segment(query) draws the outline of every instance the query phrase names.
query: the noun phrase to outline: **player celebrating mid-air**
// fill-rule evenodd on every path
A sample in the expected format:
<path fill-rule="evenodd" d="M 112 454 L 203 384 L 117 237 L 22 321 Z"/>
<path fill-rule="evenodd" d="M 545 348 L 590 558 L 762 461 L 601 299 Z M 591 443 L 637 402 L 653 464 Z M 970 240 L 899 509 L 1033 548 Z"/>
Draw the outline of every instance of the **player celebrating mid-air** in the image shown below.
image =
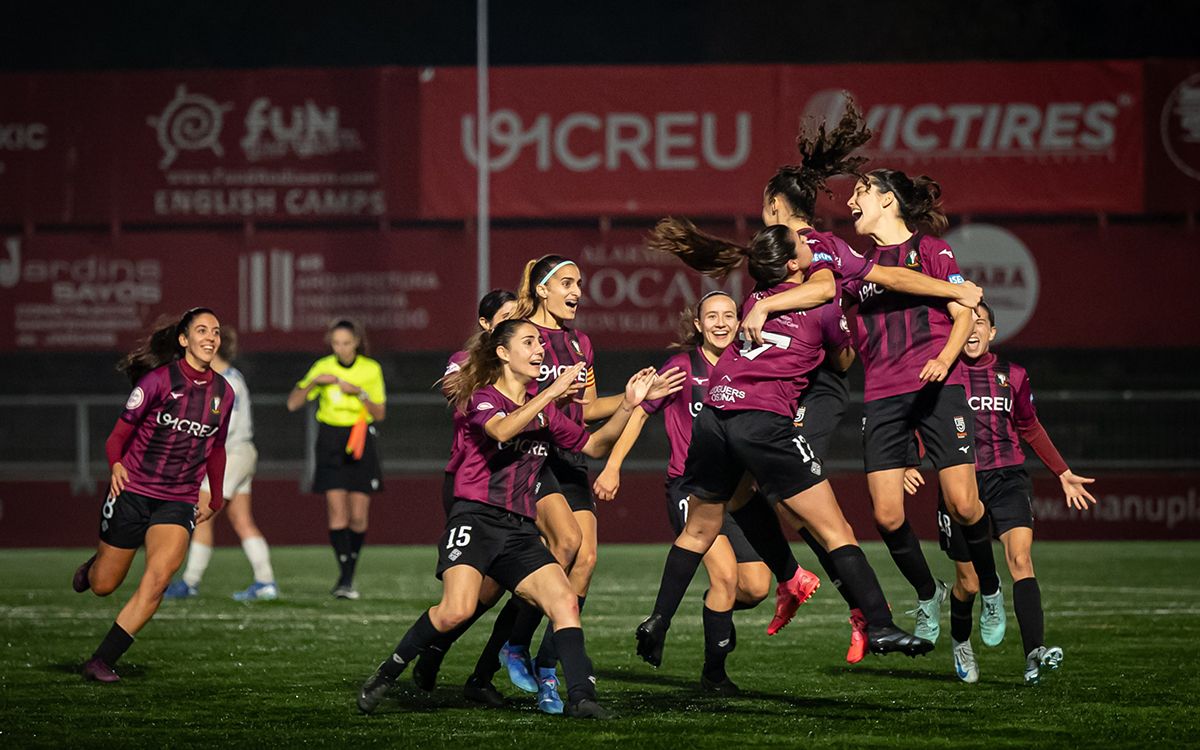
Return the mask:
<path fill-rule="evenodd" d="M 159 327 L 118 365 L 134 385 L 122 414 L 105 444 L 111 472 L 108 494 L 101 511 L 100 539 L 96 553 L 76 570 L 72 587 L 80 594 L 90 588 L 97 596 L 108 596 L 124 581 L 139 546 L 146 545 L 145 569 L 136 591 L 118 614 L 112 627 L 83 669 L 84 678 L 106 683 L 120 680 L 113 667 L 158 608 L 170 579 L 183 561 L 194 526 L 210 519 L 223 505 L 221 490 L 206 501 L 199 496 L 201 477 L 206 474 L 213 488 L 223 488 L 226 434 L 235 399 L 230 384 L 210 367 L 221 341 L 219 321 L 209 308 L 198 307 L 187 311 L 180 319 Z"/>
<path fill-rule="evenodd" d="M 1097 500 L 1085 489 L 1094 479 L 1073 474 L 1038 419 L 1026 369 L 989 351 L 997 332 L 992 308 L 981 302 L 959 366 L 965 377 L 968 401 L 975 414 L 976 476 L 979 493 L 991 522 L 993 534 L 1001 540 L 1013 582 L 1013 602 L 1026 656 L 1024 684 L 1037 684 L 1043 668 L 1058 669 L 1064 655 L 1060 647 L 1046 647 L 1040 589 L 1032 566 L 1031 549 L 1033 539 L 1032 490 L 1030 479 L 1023 466 L 1025 458 L 1020 443 L 1023 439 L 1060 481 L 1069 507 L 1086 511 Z M 951 594 L 951 628 L 956 676 L 972 684 L 979 679 L 978 665 L 970 643 L 973 603 L 980 584 L 967 551 L 962 527 L 946 511 L 944 498 L 939 497 L 938 523 L 941 546 L 955 563 L 956 581 Z M 910 493 L 924 482 L 917 470 L 908 470 L 904 481 Z M 998 645 L 999 641 L 984 637 L 985 645 Z"/>

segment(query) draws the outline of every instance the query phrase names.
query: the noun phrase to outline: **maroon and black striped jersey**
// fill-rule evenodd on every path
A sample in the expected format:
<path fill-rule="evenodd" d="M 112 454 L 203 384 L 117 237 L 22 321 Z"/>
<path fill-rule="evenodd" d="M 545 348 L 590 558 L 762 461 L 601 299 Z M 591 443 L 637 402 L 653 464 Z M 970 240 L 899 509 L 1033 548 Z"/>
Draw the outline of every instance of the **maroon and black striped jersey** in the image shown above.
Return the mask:
<path fill-rule="evenodd" d="M 532 392 L 536 394 L 551 384 L 567 369 L 580 362 L 587 363 L 579 376 L 579 380 L 587 387 L 595 384 L 594 363 L 594 351 L 589 338 L 586 334 L 571 328 L 563 328 L 553 329 L 534 324 L 538 331 L 545 351 L 539 375 L 532 387 Z M 585 424 L 583 416 L 583 405 L 571 401 L 560 407 L 564 414 L 581 426 Z"/>
<path fill-rule="evenodd" d="M 1026 369 L 989 352 L 973 362 L 963 357 L 959 365 L 969 404 L 975 416 L 976 469 L 984 470 L 1023 465 L 1025 456 L 1020 443 L 1022 439 L 1030 443 L 1043 461 L 1057 476 L 1068 468 L 1045 433 L 1037 417 L 1033 396 Z"/>

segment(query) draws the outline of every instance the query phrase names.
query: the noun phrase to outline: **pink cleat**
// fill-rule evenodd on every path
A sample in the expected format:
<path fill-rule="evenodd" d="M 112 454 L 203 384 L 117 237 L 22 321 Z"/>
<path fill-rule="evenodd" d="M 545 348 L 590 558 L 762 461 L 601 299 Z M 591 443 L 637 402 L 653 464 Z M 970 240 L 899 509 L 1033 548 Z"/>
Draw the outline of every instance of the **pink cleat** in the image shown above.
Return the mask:
<path fill-rule="evenodd" d="M 855 664 L 863 660 L 868 649 L 867 632 L 867 623 L 861 609 L 852 609 L 849 621 L 852 627 L 850 644 L 845 658 L 848 664 Z"/>
<path fill-rule="evenodd" d="M 90 587 L 90 583 L 88 577 L 89 571 L 96 559 L 96 555 L 94 555 L 77 568 L 74 574 L 73 579 L 72 586 L 75 592 L 80 593 L 87 591 Z"/>
<path fill-rule="evenodd" d="M 813 573 L 798 566 L 797 572 L 791 579 L 778 585 L 776 591 L 776 611 L 766 631 L 769 636 L 777 633 L 791 621 L 799 607 L 811 598 L 812 594 L 820 587 L 820 579 Z"/>
<path fill-rule="evenodd" d="M 99 658 L 93 658 L 86 663 L 83 668 L 83 676 L 85 680 L 93 680 L 105 683 L 113 683 L 119 681 L 120 677 L 105 662 Z"/>

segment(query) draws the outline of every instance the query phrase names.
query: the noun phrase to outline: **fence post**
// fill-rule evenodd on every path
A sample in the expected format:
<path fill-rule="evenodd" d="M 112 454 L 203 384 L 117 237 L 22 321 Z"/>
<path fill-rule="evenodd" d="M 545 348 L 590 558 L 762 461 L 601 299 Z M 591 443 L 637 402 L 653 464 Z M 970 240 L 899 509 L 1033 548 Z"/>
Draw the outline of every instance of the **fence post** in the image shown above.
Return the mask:
<path fill-rule="evenodd" d="M 76 459 L 75 474 L 71 484 L 71 488 L 74 495 L 89 494 L 94 491 L 94 483 L 90 475 L 90 445 L 88 404 L 85 398 L 75 401 L 76 451 Z"/>

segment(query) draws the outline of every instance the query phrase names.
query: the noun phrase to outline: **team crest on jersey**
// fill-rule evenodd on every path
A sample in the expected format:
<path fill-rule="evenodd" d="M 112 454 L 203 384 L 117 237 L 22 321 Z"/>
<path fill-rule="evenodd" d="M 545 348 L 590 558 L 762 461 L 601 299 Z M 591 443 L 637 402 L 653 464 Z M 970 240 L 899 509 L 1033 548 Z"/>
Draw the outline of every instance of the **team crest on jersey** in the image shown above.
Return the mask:
<path fill-rule="evenodd" d="M 966 437 L 965 420 L 964 416 L 955 416 L 953 421 L 959 439 L 962 439 Z"/>
<path fill-rule="evenodd" d="M 547 424 L 547 420 L 544 413 L 538 412 L 537 419 L 539 427 L 546 427 Z"/>
<path fill-rule="evenodd" d="M 580 345 L 577 339 L 571 338 L 570 342 L 576 354 L 582 357 L 583 355 Z"/>
<path fill-rule="evenodd" d="M 216 415 L 220 413 L 219 410 L 221 400 L 220 397 L 213 396 L 211 403 L 210 410 L 212 414 Z"/>
<path fill-rule="evenodd" d="M 905 266 L 911 269 L 918 269 L 921 265 L 919 254 L 916 249 L 912 249 L 907 255 L 904 262 Z"/>
<path fill-rule="evenodd" d="M 996 383 L 1001 387 L 1008 387 L 1009 383 L 1008 375 L 1004 373 L 998 372 L 996 374 Z"/>
<path fill-rule="evenodd" d="M 804 421 L 806 413 L 806 406 L 801 405 L 798 409 L 795 415 L 794 420 L 794 426 L 798 428 L 803 426 Z"/>

